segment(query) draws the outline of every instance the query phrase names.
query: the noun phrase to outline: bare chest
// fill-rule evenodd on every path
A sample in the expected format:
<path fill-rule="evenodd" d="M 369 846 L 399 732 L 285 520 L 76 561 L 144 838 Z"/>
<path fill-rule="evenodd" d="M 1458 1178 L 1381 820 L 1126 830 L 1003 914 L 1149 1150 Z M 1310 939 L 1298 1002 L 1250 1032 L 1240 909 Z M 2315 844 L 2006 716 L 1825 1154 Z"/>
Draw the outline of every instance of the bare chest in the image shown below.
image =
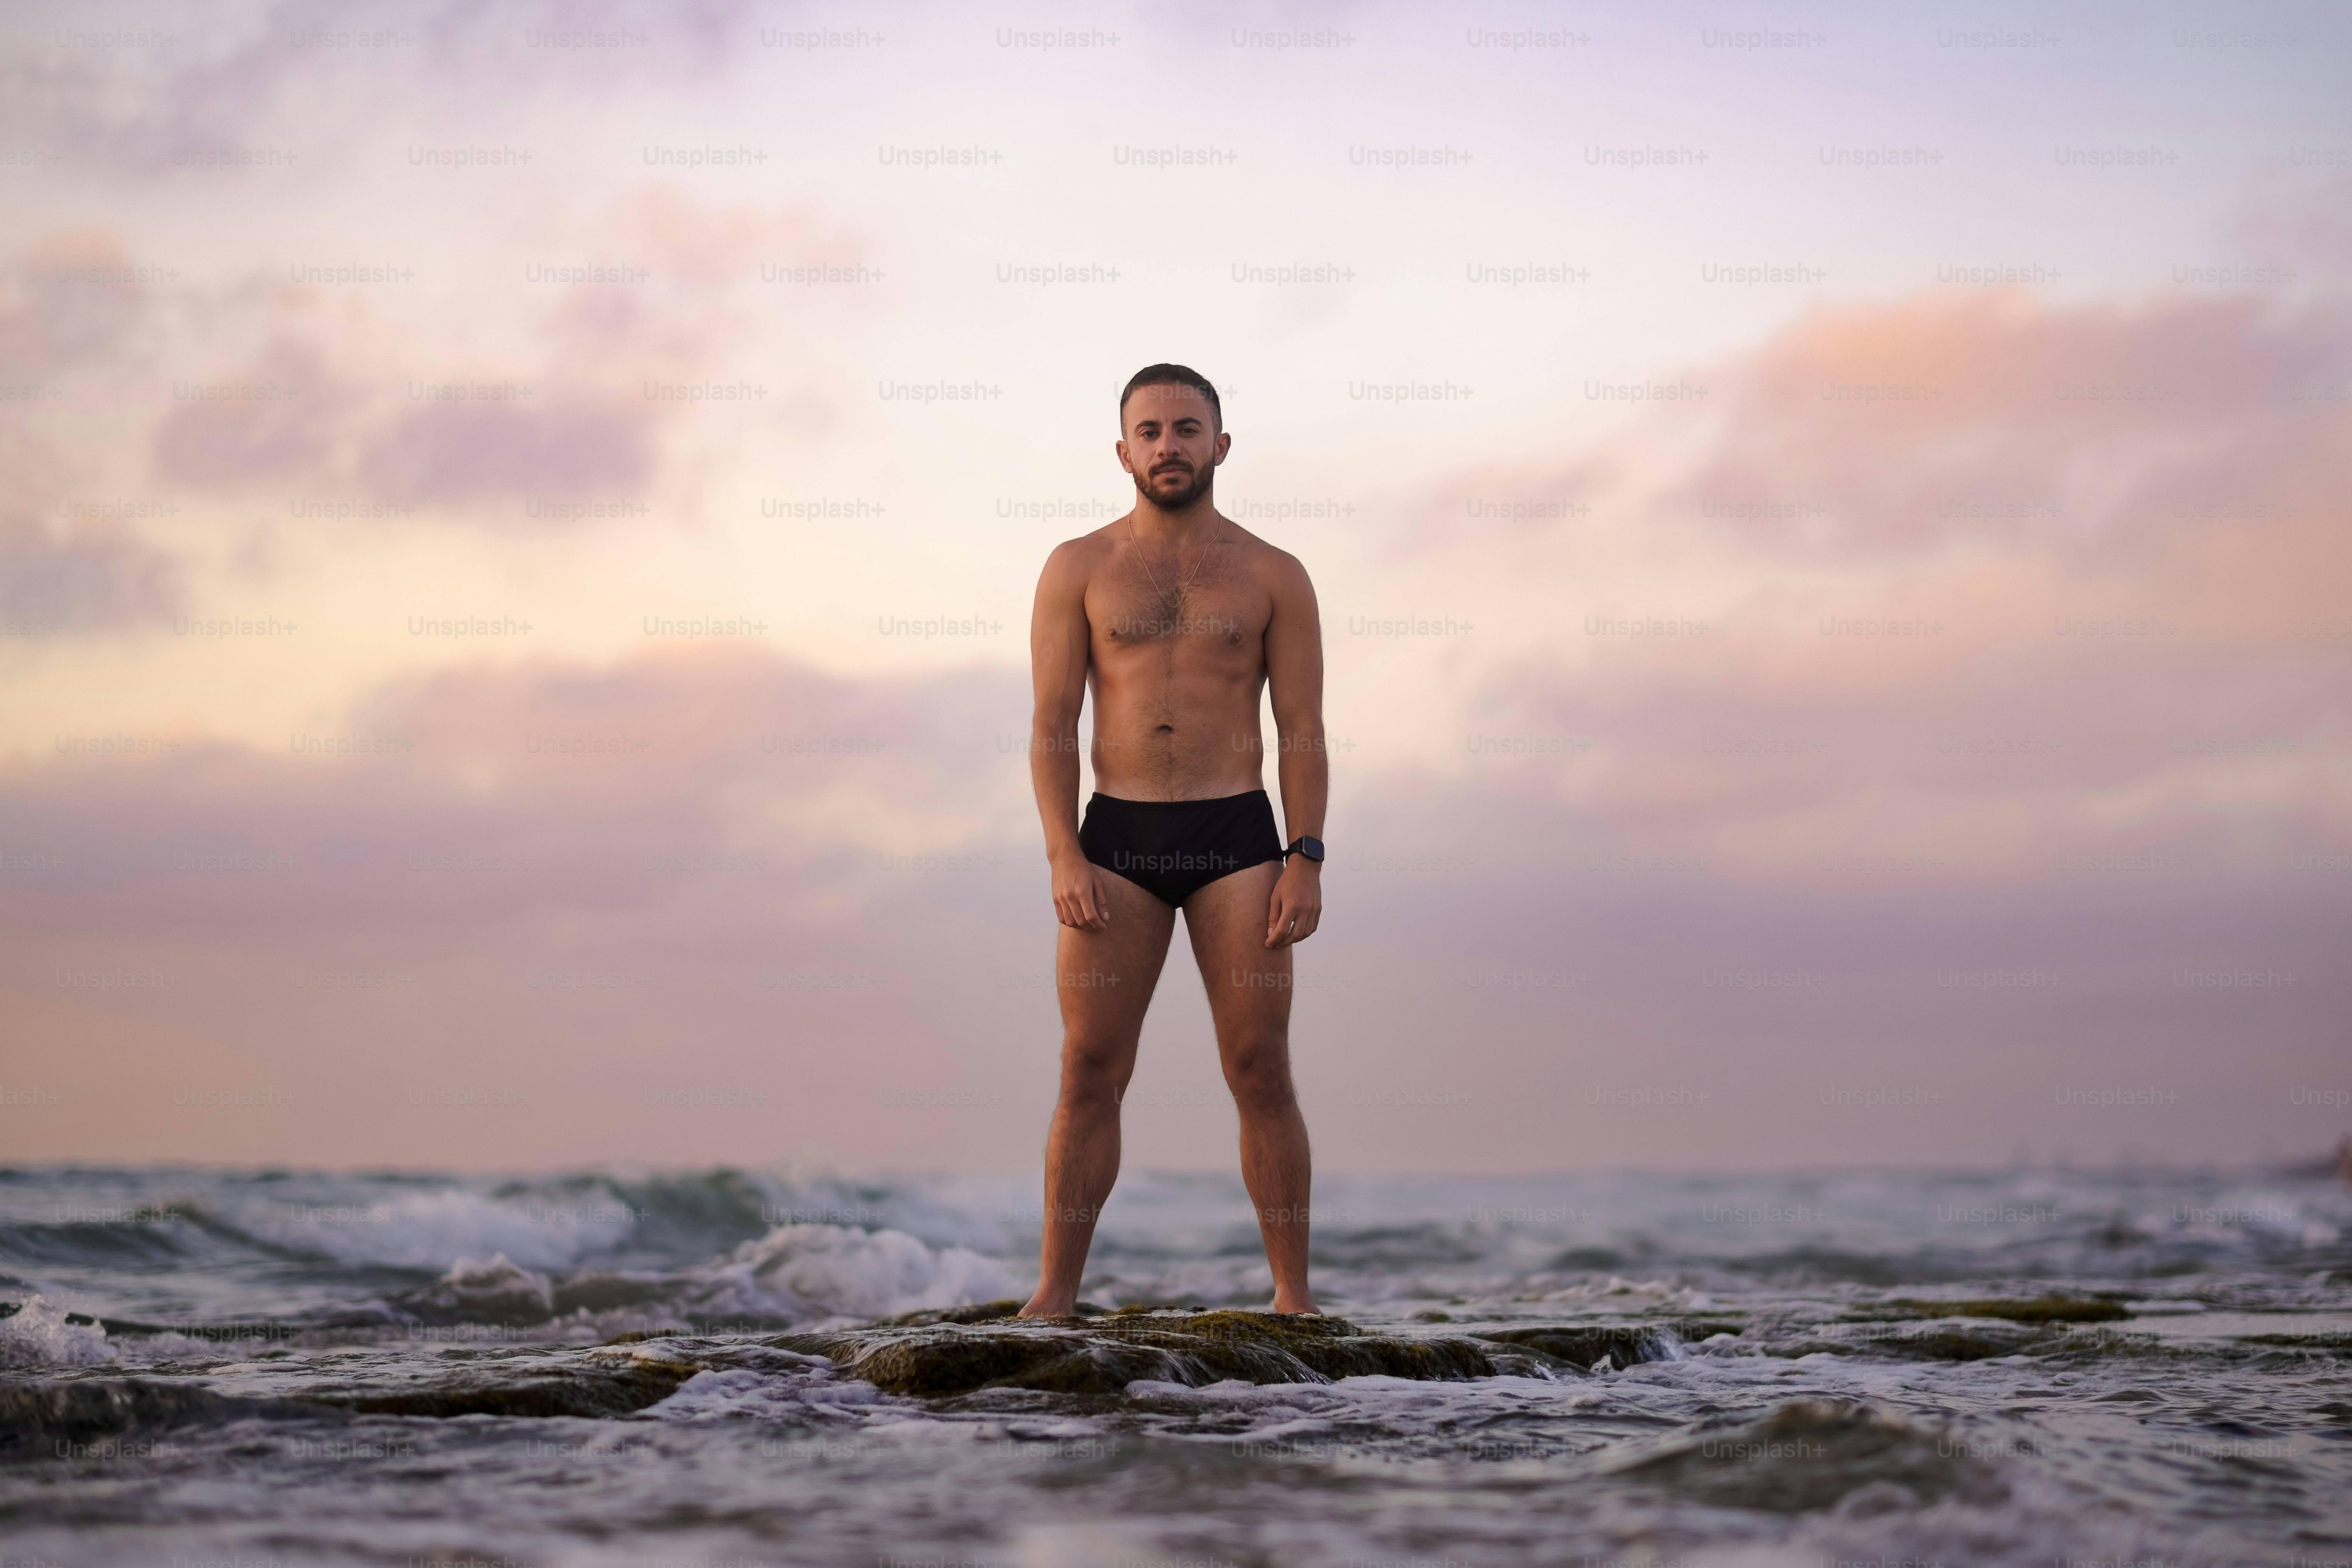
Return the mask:
<path fill-rule="evenodd" d="M 1187 660 L 1255 663 L 1261 656 L 1264 633 L 1271 613 L 1271 597 L 1234 562 L 1212 557 L 1179 580 L 1171 563 L 1162 562 L 1156 573 L 1139 556 L 1131 552 L 1097 574 L 1087 595 L 1087 614 L 1097 654 L 1113 659 L 1146 650 Z"/>

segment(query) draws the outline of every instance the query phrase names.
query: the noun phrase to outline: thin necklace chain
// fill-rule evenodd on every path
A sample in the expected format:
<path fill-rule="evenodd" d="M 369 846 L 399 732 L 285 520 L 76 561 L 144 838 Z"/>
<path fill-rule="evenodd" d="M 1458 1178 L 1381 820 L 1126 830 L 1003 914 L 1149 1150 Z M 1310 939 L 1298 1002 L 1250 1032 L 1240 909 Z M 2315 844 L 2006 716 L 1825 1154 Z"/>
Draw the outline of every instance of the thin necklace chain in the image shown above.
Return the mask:
<path fill-rule="evenodd" d="M 1150 564 L 1148 555 L 1141 551 L 1139 536 L 1136 531 L 1131 512 L 1129 519 L 1131 542 L 1139 544 L 1139 559 L 1145 567 L 1148 578 L 1157 595 L 1172 608 L 1181 608 L 1183 595 L 1205 563 L 1207 553 L 1213 544 L 1213 539 L 1205 543 L 1192 570 L 1181 584 L 1172 601 L 1164 595 Z M 1181 564 L 1181 549 L 1177 556 Z"/>

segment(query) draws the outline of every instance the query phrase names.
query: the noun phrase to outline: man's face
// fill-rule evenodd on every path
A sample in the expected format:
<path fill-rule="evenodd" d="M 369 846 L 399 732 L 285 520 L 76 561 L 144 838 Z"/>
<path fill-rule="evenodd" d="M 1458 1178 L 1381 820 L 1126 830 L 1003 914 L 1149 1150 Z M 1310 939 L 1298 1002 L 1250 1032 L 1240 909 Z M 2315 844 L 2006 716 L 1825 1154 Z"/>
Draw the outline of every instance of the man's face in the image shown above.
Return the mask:
<path fill-rule="evenodd" d="M 1139 386 L 1128 399 L 1122 415 L 1125 433 L 1117 448 L 1123 468 L 1133 476 L 1139 493 L 1164 510 L 1178 510 L 1207 494 L 1213 483 L 1214 469 L 1228 451 L 1231 437 L 1216 427 L 1216 415 L 1203 394 L 1181 383 Z"/>

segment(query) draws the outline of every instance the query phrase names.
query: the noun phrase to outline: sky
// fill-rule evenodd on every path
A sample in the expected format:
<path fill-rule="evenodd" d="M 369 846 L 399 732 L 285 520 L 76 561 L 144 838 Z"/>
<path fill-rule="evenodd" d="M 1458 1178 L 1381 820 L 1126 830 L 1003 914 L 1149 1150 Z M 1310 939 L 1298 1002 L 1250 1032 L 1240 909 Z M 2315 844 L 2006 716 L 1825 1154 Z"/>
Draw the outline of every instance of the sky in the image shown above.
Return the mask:
<path fill-rule="evenodd" d="M 2236 1162 L 2317 1156 L 2352 1130 L 2344 950 L 2352 928 L 2352 38 L 2336 7 L 1402 7 L 416 4 L 25 5 L 0 18 L 0 1139 L 9 1158 L 499 1169 L 594 1163 L 1017 1171 L 1038 1162 L 1056 1072 L 1053 913 L 1025 760 L 1027 608 L 1045 552 L 1131 504 L 1113 453 L 1118 388 L 1142 363 L 1182 361 L 1217 382 L 1234 441 L 1217 505 L 1307 564 L 1323 607 L 1333 769 L 1323 930 L 1298 952 L 1293 1053 L 1320 1165 L 1369 1172 Z M 1124 1119 L 1130 1163 L 1230 1169 L 1234 1131 L 1195 976 L 1179 961 L 1163 979 Z"/>

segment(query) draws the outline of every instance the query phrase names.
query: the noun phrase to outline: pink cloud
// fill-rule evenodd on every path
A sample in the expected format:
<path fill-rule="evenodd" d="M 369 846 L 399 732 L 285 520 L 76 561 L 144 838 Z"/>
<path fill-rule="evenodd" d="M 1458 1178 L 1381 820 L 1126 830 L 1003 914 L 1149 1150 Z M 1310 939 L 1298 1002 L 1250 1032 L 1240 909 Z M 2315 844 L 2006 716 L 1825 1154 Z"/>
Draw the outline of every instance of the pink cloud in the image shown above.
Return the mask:
<path fill-rule="evenodd" d="M 79 526 L 59 532 L 28 518 L 0 521 L 0 618 L 11 637 L 36 637 L 151 624 L 181 604 L 182 569 L 176 559 L 151 547 L 121 528 L 101 523 Z"/>
<path fill-rule="evenodd" d="M 2325 505 L 2324 492 L 2346 474 L 2340 420 L 2297 401 L 2344 363 L 2352 346 L 2352 316 L 2331 305 L 2283 312 L 2251 296 L 2158 297 L 2135 305 L 2048 309 L 2022 290 L 1823 309 L 1789 327 L 1741 362 L 1717 370 L 1719 434 L 1706 455 L 1654 496 L 1658 512 L 1793 501 L 1712 531 L 1726 542 L 1848 559 L 1958 550 L 2061 557 L 2079 566 L 2112 563 L 2117 544 L 2161 546 L 2208 531 L 2181 521 L 2180 508 Z"/>
<path fill-rule="evenodd" d="M 378 434 L 358 466 L 369 493 L 389 500 L 428 504 L 454 504 L 588 491 L 633 496 L 641 493 L 654 472 L 656 457 L 646 419 L 625 409 L 579 406 L 531 408 L 495 405 L 444 405 L 411 412 Z"/>
<path fill-rule="evenodd" d="M 160 479 L 200 489 L 233 488 L 262 481 L 311 479 L 325 471 L 334 457 L 341 426 L 358 400 L 352 389 L 340 382 L 317 352 L 303 344 L 283 341 L 271 344 L 250 364 L 226 374 L 175 377 L 171 384 L 173 405 L 159 423 L 153 436 L 153 464 Z"/>

